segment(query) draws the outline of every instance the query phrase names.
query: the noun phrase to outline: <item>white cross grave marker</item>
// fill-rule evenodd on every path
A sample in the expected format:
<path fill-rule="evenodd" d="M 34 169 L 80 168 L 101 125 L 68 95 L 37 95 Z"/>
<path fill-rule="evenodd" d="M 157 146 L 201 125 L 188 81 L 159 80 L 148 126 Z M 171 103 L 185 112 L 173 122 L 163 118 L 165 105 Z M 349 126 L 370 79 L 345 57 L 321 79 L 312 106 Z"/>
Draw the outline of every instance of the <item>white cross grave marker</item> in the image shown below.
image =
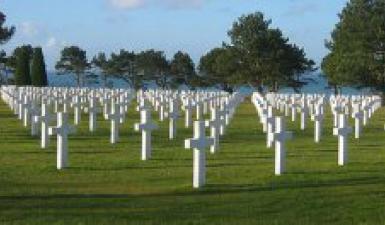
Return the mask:
<path fill-rule="evenodd" d="M 135 124 L 135 130 L 138 131 L 142 131 L 142 160 L 147 160 L 151 158 L 151 134 L 152 130 L 154 130 L 158 128 L 158 126 L 151 121 L 151 113 L 149 109 L 145 108 L 144 108 L 140 111 L 141 117 L 141 123 L 139 123 Z"/>
<path fill-rule="evenodd" d="M 333 134 L 338 137 L 338 165 L 343 166 L 347 163 L 348 155 L 347 141 L 348 135 L 352 132 L 352 128 L 348 126 L 345 114 L 341 113 L 338 116 L 339 121 L 338 123 L 338 127 L 333 129 Z"/>
<path fill-rule="evenodd" d="M 68 134 L 73 133 L 75 132 L 75 128 L 69 125 L 68 124 L 68 116 L 66 113 L 62 112 L 58 112 L 57 115 L 57 126 L 55 127 L 50 127 L 49 130 L 49 134 L 52 135 L 56 134 L 57 136 L 57 169 L 63 169 L 67 167 L 68 165 Z"/>
<path fill-rule="evenodd" d="M 220 131 L 221 121 L 218 109 L 214 106 L 215 107 L 211 108 L 211 119 L 206 121 L 205 124 L 208 127 L 210 127 L 210 135 L 212 139 L 213 137 L 214 143 L 214 144 L 210 146 L 210 151 L 213 155 L 219 148 L 219 137 Z"/>
<path fill-rule="evenodd" d="M 285 156 L 286 158 L 285 141 L 288 139 L 292 139 L 292 132 L 289 132 L 285 130 L 285 124 L 284 117 L 276 117 L 275 126 L 275 132 L 270 134 L 271 135 L 271 139 L 274 140 L 275 144 L 275 175 L 281 175 L 285 170 Z"/>
<path fill-rule="evenodd" d="M 194 138 L 185 140 L 185 149 L 189 149 L 193 148 L 193 188 L 199 188 L 205 185 L 206 178 L 206 166 L 205 149 L 209 146 L 214 144 L 214 138 L 209 138 L 205 136 L 205 121 L 194 121 Z"/>

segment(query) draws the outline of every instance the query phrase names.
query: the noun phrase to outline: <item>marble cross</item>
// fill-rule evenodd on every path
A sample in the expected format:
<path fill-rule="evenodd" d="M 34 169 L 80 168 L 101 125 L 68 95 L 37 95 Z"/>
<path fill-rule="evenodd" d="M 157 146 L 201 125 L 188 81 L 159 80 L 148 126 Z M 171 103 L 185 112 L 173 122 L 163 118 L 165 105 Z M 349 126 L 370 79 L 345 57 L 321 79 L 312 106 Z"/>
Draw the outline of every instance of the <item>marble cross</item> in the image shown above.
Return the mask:
<path fill-rule="evenodd" d="M 314 141 L 317 143 L 319 143 L 321 138 L 322 130 L 322 125 L 324 118 L 322 107 L 322 104 L 316 104 L 315 112 L 314 115 L 312 115 L 311 119 L 315 122 L 314 129 Z"/>
<path fill-rule="evenodd" d="M 152 153 L 151 144 L 151 132 L 159 127 L 151 121 L 151 112 L 148 108 L 144 108 L 140 111 L 141 117 L 141 122 L 136 124 L 135 125 L 135 130 L 138 131 L 142 131 L 142 152 L 141 157 L 142 155 L 142 160 L 147 160 L 151 158 L 151 151 Z"/>
<path fill-rule="evenodd" d="M 42 102 L 41 107 L 41 115 L 39 116 L 35 116 L 34 119 L 35 122 L 41 123 L 41 148 L 44 149 L 48 147 L 49 141 L 49 134 L 48 130 L 50 122 L 54 119 L 53 115 L 49 113 L 48 104 Z"/>
<path fill-rule="evenodd" d="M 184 107 L 185 113 L 185 127 L 187 128 L 191 127 L 193 123 L 192 118 L 192 111 L 194 107 L 194 104 L 193 106 L 191 98 L 188 97 L 186 100 Z"/>
<path fill-rule="evenodd" d="M 273 114 L 273 109 L 271 105 L 269 105 L 267 114 L 264 119 L 267 127 L 266 141 L 267 139 L 267 148 L 271 148 L 273 144 L 274 141 L 273 140 L 271 134 L 272 133 L 274 132 L 275 118 Z"/>
<path fill-rule="evenodd" d="M 285 162 L 286 154 L 285 145 L 285 141 L 289 139 L 292 139 L 292 132 L 290 132 L 286 131 L 284 117 L 276 117 L 275 126 L 275 132 L 270 134 L 271 135 L 271 139 L 275 142 L 275 175 L 281 175 L 285 170 Z"/>
<path fill-rule="evenodd" d="M 361 125 L 363 117 L 363 111 L 362 113 L 360 104 L 356 104 L 354 105 L 353 106 L 353 111 L 352 116 L 355 120 L 355 138 L 358 139 L 360 138 L 361 129 Z"/>
<path fill-rule="evenodd" d="M 57 115 L 57 126 L 55 127 L 49 127 L 49 134 L 52 135 L 56 134 L 57 136 L 57 169 L 61 170 L 62 169 L 66 168 L 68 165 L 68 134 L 74 133 L 76 131 L 74 127 L 68 125 L 68 116 L 66 113 L 62 112 L 58 112 Z"/>
<path fill-rule="evenodd" d="M 203 103 L 198 101 L 196 103 L 196 120 L 202 120 L 203 118 Z"/>
<path fill-rule="evenodd" d="M 96 125 L 97 119 L 97 115 L 100 111 L 101 113 L 101 109 L 98 107 L 96 97 L 93 95 L 92 95 L 89 100 L 89 105 L 87 109 L 87 110 L 89 114 L 89 130 L 90 132 L 94 132 L 96 129 L 97 123 Z"/>
<path fill-rule="evenodd" d="M 76 95 L 73 99 L 73 103 L 72 101 L 71 105 L 74 109 L 74 124 L 77 125 L 80 123 L 81 115 L 81 108 L 82 106 L 81 99 L 80 95 Z"/>
<path fill-rule="evenodd" d="M 169 139 L 171 140 L 175 138 L 176 137 L 177 127 L 177 120 L 179 117 L 179 107 L 178 100 L 176 99 L 172 99 L 170 100 L 169 113 Z"/>
<path fill-rule="evenodd" d="M 111 108 L 111 112 L 107 114 L 107 119 L 111 121 L 111 128 L 110 143 L 113 144 L 117 143 L 117 142 L 119 138 L 119 128 L 120 118 L 122 117 L 121 113 L 120 115 L 119 104 L 115 103 L 115 101 L 113 97 L 112 99 Z"/>
<path fill-rule="evenodd" d="M 301 121 L 300 126 L 301 130 L 305 130 L 306 126 L 306 122 L 309 111 L 306 101 L 306 99 L 302 99 L 301 108 L 300 106 Z"/>
<path fill-rule="evenodd" d="M 27 127 L 28 125 L 30 114 L 31 104 L 30 100 L 26 94 L 24 97 L 23 103 L 21 105 L 22 109 L 22 113 L 23 123 L 24 127 Z"/>
<path fill-rule="evenodd" d="M 40 109 L 37 104 L 33 101 L 31 101 L 30 115 L 31 123 L 31 136 L 37 136 L 39 131 L 38 121 L 36 121 L 35 122 L 34 117 L 39 115 L 40 113 Z"/>
<path fill-rule="evenodd" d="M 205 149 L 210 146 L 214 144 L 214 138 L 209 138 L 205 136 L 205 121 L 194 121 L 194 138 L 185 140 L 185 149 L 189 149 L 193 148 L 193 188 L 200 188 L 204 186 L 206 181 L 206 160 Z"/>
<path fill-rule="evenodd" d="M 338 127 L 333 129 L 333 135 L 338 136 L 338 164 L 339 166 L 343 166 L 347 163 L 348 157 L 348 148 L 347 143 L 348 135 L 352 132 L 352 128 L 348 126 L 348 123 L 347 123 L 345 114 L 341 113 L 338 116 L 339 121 L 338 123 Z"/>
<path fill-rule="evenodd" d="M 213 155 L 214 154 L 218 151 L 219 147 L 219 138 L 221 122 L 219 111 L 215 106 L 211 108 L 211 119 L 206 121 L 205 123 L 206 127 L 210 127 L 210 135 L 212 139 L 213 137 L 214 143 L 214 144 L 210 146 L 210 151 Z"/>

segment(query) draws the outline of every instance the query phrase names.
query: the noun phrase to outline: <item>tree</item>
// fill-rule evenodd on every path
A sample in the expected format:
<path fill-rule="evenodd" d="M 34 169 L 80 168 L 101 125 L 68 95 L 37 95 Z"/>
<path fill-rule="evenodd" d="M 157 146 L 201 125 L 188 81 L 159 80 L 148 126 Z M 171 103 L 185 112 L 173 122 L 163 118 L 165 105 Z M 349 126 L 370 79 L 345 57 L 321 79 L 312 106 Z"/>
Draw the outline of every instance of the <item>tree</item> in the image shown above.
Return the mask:
<path fill-rule="evenodd" d="M 15 28 L 14 26 L 8 27 L 4 27 L 4 25 L 6 21 L 6 17 L 1 11 L 0 14 L 0 45 L 4 44 L 12 37 L 15 32 Z"/>
<path fill-rule="evenodd" d="M 185 53 L 181 51 L 178 51 L 174 56 L 170 64 L 170 74 L 172 75 L 175 85 L 179 85 L 183 84 L 188 86 L 192 84 L 190 82 L 196 74 L 195 67 L 193 60 L 191 58 L 188 53 Z"/>
<path fill-rule="evenodd" d="M 7 62 L 7 56 L 5 51 L 0 51 L 0 84 L 6 83 L 8 79 L 7 76 L 7 70 L 6 66 Z"/>
<path fill-rule="evenodd" d="M 241 16 L 233 25 L 228 34 L 231 40 L 230 46 L 233 48 L 234 56 L 238 59 L 234 61 L 239 65 L 236 73 L 234 73 L 237 79 L 232 79 L 238 84 L 247 84 L 261 89 L 265 85 L 273 91 L 277 91 L 283 85 L 292 87 L 297 89 L 306 83 L 299 80 L 302 74 L 308 71 L 313 71 L 315 63 L 311 60 L 306 58 L 304 50 L 295 45 L 289 43 L 289 39 L 284 37 L 281 31 L 277 28 L 270 28 L 271 24 L 271 20 L 265 20 L 264 16 L 260 11 L 252 14 Z"/>
<path fill-rule="evenodd" d="M 136 56 L 136 66 L 139 73 L 143 75 L 143 79 L 147 81 L 155 81 L 157 85 L 162 88 L 166 88 L 171 86 L 172 81 L 169 76 L 169 64 L 163 51 L 156 51 L 152 49 L 145 51 L 143 51 Z"/>
<path fill-rule="evenodd" d="M 14 26 L 10 27 L 4 27 L 4 25 L 6 21 L 6 17 L 1 11 L 0 13 L 0 45 L 2 45 L 6 43 L 13 35 L 15 32 L 15 28 Z M 8 81 L 7 68 L 7 63 L 8 59 L 5 52 L 4 51 L 0 51 L 0 84 L 5 83 Z"/>
<path fill-rule="evenodd" d="M 202 77 L 204 81 L 201 85 L 207 84 L 217 86 L 228 92 L 232 92 L 235 86 L 239 80 L 238 78 L 239 60 L 239 56 L 235 55 L 237 54 L 234 48 L 226 46 L 219 48 L 214 48 L 200 59 L 199 70 Z"/>
<path fill-rule="evenodd" d="M 133 52 L 127 51 L 122 49 L 118 54 L 114 53 L 111 54 L 109 66 L 110 67 L 112 76 L 119 78 L 125 81 L 133 88 L 138 89 L 142 87 L 143 81 L 143 74 L 139 74 L 137 69 L 136 62 L 136 54 Z"/>
<path fill-rule="evenodd" d="M 41 47 L 39 47 L 34 49 L 32 58 L 31 67 L 31 82 L 33 86 L 47 86 L 48 84 L 47 74 L 46 69 L 43 52 Z"/>
<path fill-rule="evenodd" d="M 92 65 L 96 67 L 99 71 L 101 75 L 103 82 L 104 88 L 107 84 L 107 79 L 108 75 L 111 75 L 110 61 L 107 58 L 105 53 L 101 52 L 94 56 L 91 62 Z"/>
<path fill-rule="evenodd" d="M 14 74 L 15 78 L 15 84 L 20 86 L 25 85 L 31 85 L 30 69 L 30 65 L 31 57 L 33 51 L 31 46 L 29 45 L 25 45 L 15 49 L 13 54 L 14 54 L 16 60 L 15 65 L 15 70 Z"/>
<path fill-rule="evenodd" d="M 55 67 L 59 72 L 59 74 L 74 74 L 76 77 L 77 86 L 81 86 L 83 85 L 85 80 L 86 72 L 90 67 L 90 65 L 88 62 L 85 49 L 83 50 L 77 46 L 72 46 L 68 47 L 65 47 L 61 52 L 61 57 L 59 61 L 57 63 Z"/>
<path fill-rule="evenodd" d="M 385 97 L 385 1 L 381 0 L 352 0 L 346 4 L 339 16 L 340 20 L 336 25 L 331 34 L 331 39 L 324 45 L 331 51 L 323 60 L 321 67 L 329 81 L 329 84 L 334 86 L 337 92 L 338 87 L 345 86 L 351 86 L 359 88 L 364 87 L 368 87 L 373 90 L 380 91 Z"/>

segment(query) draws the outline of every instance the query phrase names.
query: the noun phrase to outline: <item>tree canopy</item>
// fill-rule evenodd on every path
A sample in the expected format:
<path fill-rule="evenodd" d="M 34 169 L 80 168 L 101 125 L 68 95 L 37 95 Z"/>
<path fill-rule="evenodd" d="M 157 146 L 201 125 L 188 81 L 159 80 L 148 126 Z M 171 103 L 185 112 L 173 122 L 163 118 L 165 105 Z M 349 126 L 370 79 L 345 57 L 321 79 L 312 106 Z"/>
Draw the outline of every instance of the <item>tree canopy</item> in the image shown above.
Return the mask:
<path fill-rule="evenodd" d="M 0 45 L 4 44 L 12 37 L 15 32 L 15 27 L 13 26 L 9 27 L 5 27 L 6 18 L 5 14 L 3 14 L 0 10 Z"/>
<path fill-rule="evenodd" d="M 238 85 L 248 85 L 260 88 L 267 87 L 271 90 L 276 91 L 282 86 L 288 86 L 297 89 L 307 83 L 301 81 L 300 76 L 306 72 L 314 70 L 314 61 L 307 58 L 304 49 L 300 48 L 296 45 L 290 43 L 288 38 L 284 37 L 281 31 L 277 28 L 271 28 L 271 20 L 266 20 L 261 12 L 257 12 L 251 14 L 242 16 L 235 22 L 228 33 L 231 43 L 229 44 L 224 43 L 222 47 L 214 49 L 201 58 L 199 67 L 202 74 L 212 83 L 221 84 L 223 88 L 227 89 L 231 86 Z"/>
<path fill-rule="evenodd" d="M 161 88 L 165 88 L 170 87 L 171 82 L 172 82 L 169 76 L 169 70 L 170 72 L 169 64 L 163 51 L 157 51 L 153 49 L 140 52 L 136 57 L 136 65 L 138 73 L 142 75 L 144 80 L 149 81 L 155 81 L 157 85 L 161 87 Z"/>
<path fill-rule="evenodd" d="M 328 79 L 330 85 L 334 86 L 336 89 L 341 86 L 368 87 L 385 92 L 385 1 L 381 0 L 352 0 L 346 4 L 339 16 L 340 20 L 336 25 L 331 34 L 331 39 L 326 42 L 326 46 L 331 52 L 324 58 L 321 66 L 323 71 Z"/>
<path fill-rule="evenodd" d="M 31 84 L 34 86 L 46 86 L 48 85 L 48 81 L 46 67 L 43 52 L 41 47 L 36 47 L 38 48 L 34 48 L 31 63 Z"/>
<path fill-rule="evenodd" d="M 185 53 L 181 51 L 178 51 L 174 56 L 170 63 L 170 73 L 175 84 L 178 85 L 184 85 L 191 86 L 191 80 L 196 74 L 195 67 L 194 63 L 189 54 Z"/>
<path fill-rule="evenodd" d="M 77 46 L 71 46 L 69 47 L 65 47 L 61 52 L 61 56 L 55 67 L 59 72 L 61 74 L 75 74 L 78 87 L 83 85 L 85 80 L 86 72 L 90 67 L 90 63 L 89 63 L 86 55 L 86 51 L 82 49 Z"/>
<path fill-rule="evenodd" d="M 15 49 L 13 54 L 15 58 L 15 72 L 14 70 L 15 84 L 18 85 L 31 85 L 30 66 L 31 59 L 33 51 L 32 47 L 29 45 L 25 45 Z"/>

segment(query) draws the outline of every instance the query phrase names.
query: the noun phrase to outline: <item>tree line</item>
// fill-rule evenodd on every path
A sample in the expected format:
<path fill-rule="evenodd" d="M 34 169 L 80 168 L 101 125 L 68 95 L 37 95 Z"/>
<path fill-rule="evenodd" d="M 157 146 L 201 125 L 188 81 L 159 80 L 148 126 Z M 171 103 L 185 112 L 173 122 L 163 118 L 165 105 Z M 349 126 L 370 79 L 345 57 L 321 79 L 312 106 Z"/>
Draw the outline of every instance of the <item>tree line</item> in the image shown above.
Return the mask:
<path fill-rule="evenodd" d="M 101 77 L 104 87 L 108 85 L 108 78 L 112 77 L 121 79 L 125 81 L 132 87 L 137 89 L 150 82 L 155 82 L 160 88 L 175 88 L 181 85 L 194 86 L 194 82 L 197 78 L 197 76 L 194 63 L 189 54 L 179 51 L 175 54 L 171 60 L 168 61 L 163 51 L 159 51 L 152 49 L 137 53 L 123 49 L 116 53 L 112 53 L 108 56 L 103 52 L 98 53 L 89 61 L 86 55 L 86 51 L 77 46 L 64 47 L 61 53 L 61 57 L 55 67 L 62 74 L 71 74 L 75 75 L 78 86 L 82 86 L 88 79 L 92 79 L 96 76 Z"/>
<path fill-rule="evenodd" d="M 86 51 L 77 46 L 66 47 L 62 50 L 60 59 L 56 64 L 57 71 L 62 74 L 71 74 L 76 76 L 77 85 L 82 86 L 96 77 L 101 77 L 104 86 L 108 86 L 109 77 L 119 78 L 127 82 L 131 87 L 140 88 L 151 82 L 162 88 L 178 88 L 181 84 L 191 88 L 202 87 L 215 87 L 230 91 L 237 87 L 246 85 L 256 88 L 261 91 L 265 90 L 276 91 L 283 87 L 291 87 L 298 91 L 307 82 L 303 75 L 316 69 L 315 62 L 307 57 L 304 49 L 290 42 L 289 38 L 284 36 L 281 30 L 272 26 L 271 20 L 265 18 L 261 11 L 239 17 L 228 32 L 229 42 L 212 49 L 202 56 L 196 66 L 188 53 L 179 51 L 169 61 L 163 51 L 151 49 L 140 52 L 135 52 L 123 49 L 108 55 L 102 51 L 88 60 Z M 341 87 L 347 86 L 359 88 L 369 88 L 374 91 L 380 92 L 385 96 L 385 0 L 350 0 L 339 15 L 339 20 L 332 32 L 330 40 L 325 41 L 325 45 L 329 52 L 322 61 L 321 68 L 328 81 L 329 85 L 339 94 Z M 23 46 L 16 49 L 8 58 L 4 52 L 0 52 L 0 71 L 14 70 L 14 82 L 18 84 L 47 85 L 44 58 L 40 47 L 33 49 L 29 46 Z M 15 32 L 15 27 L 5 27 L 5 15 L 0 12 L 0 45 L 5 44 Z"/>

